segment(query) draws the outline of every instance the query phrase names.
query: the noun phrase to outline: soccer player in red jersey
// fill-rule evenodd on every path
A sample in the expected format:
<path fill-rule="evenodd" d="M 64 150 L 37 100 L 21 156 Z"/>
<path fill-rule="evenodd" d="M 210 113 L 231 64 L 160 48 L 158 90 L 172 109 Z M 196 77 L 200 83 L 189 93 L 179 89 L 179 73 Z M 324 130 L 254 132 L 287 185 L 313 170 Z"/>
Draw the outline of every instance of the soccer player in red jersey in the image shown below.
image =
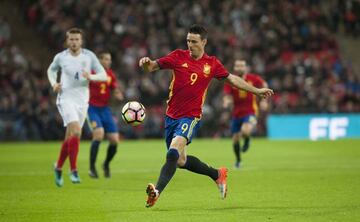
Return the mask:
<path fill-rule="evenodd" d="M 225 84 L 224 89 L 225 96 L 224 97 L 224 107 L 229 107 L 230 104 L 233 103 L 233 108 L 231 126 L 232 139 L 233 143 L 233 148 L 236 158 L 235 167 L 238 168 L 240 167 L 241 157 L 241 151 L 245 152 L 248 150 L 250 141 L 250 136 L 254 129 L 257 123 L 256 117 L 258 113 L 258 105 L 256 96 L 243 90 L 239 89 L 228 84 Z M 234 63 L 234 73 L 244 79 L 248 83 L 256 87 L 267 87 L 267 83 L 263 79 L 257 75 L 251 73 L 247 73 L 247 65 L 245 60 L 236 59 Z M 266 100 L 262 99 L 261 102 L 262 108 L 266 108 L 267 104 Z M 244 143 L 242 148 L 240 151 L 240 139 L 242 136 L 244 139 Z"/>
<path fill-rule="evenodd" d="M 102 166 L 105 178 L 110 178 L 110 163 L 117 151 L 117 145 L 119 141 L 118 129 L 109 106 L 108 106 L 112 91 L 117 100 L 121 101 L 123 98 L 122 92 L 118 88 L 116 77 L 111 68 L 112 59 L 110 52 L 101 52 L 98 56 L 100 62 L 105 69 L 107 76 L 107 82 L 90 82 L 90 96 L 88 114 L 88 121 L 91 128 L 93 129 L 92 134 L 92 141 L 90 149 L 90 161 L 89 176 L 93 178 L 98 178 L 98 174 L 96 169 L 95 164 L 100 143 L 104 138 L 105 132 L 109 142 L 106 158 Z"/>
<path fill-rule="evenodd" d="M 223 167 L 216 169 L 202 162 L 194 156 L 186 155 L 186 148 L 191 142 L 193 136 L 198 128 L 202 113 L 202 107 L 205 100 L 207 89 L 211 80 L 215 78 L 220 80 L 224 79 L 232 85 L 238 88 L 248 91 L 265 98 L 273 95 L 273 90 L 266 88 L 257 88 L 247 83 L 240 77 L 229 73 L 215 56 L 210 56 L 205 53 L 205 46 L 207 42 L 207 32 L 205 28 L 199 25 L 194 25 L 190 27 L 187 36 L 187 42 L 188 50 L 184 50 L 178 49 L 163 57 L 156 60 L 152 60 L 148 57 L 144 57 L 139 60 L 139 66 L 143 68 L 145 72 L 152 72 L 161 69 L 172 69 L 173 77 L 170 87 L 169 98 L 167 102 L 168 106 L 166 111 L 165 128 L 167 150 L 166 161 L 161 170 L 159 178 L 156 185 L 149 183 L 146 190 L 147 196 L 146 207 L 152 207 L 155 203 L 164 189 L 175 173 L 177 167 L 185 169 L 195 173 L 209 176 L 217 185 L 220 191 L 221 198 L 225 199 L 227 190 L 226 185 L 227 169 Z"/>

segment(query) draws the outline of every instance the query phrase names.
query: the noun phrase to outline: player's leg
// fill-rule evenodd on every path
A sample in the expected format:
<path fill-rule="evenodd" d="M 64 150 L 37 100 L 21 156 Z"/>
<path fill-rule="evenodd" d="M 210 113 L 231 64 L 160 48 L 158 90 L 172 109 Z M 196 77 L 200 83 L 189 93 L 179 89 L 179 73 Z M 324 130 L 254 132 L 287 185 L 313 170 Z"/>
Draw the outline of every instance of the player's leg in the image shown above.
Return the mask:
<path fill-rule="evenodd" d="M 200 123 L 198 119 L 189 119 L 187 118 L 180 122 L 178 127 L 175 131 L 176 139 L 177 137 L 181 138 L 182 143 L 181 145 L 185 148 L 177 149 L 179 152 L 179 157 L 177 163 L 178 167 L 181 168 L 186 169 L 192 172 L 199 174 L 206 175 L 210 177 L 215 181 L 218 177 L 218 170 L 213 168 L 206 164 L 200 161 L 197 157 L 186 154 L 186 148 L 192 141 L 192 139 L 199 127 Z M 173 142 L 169 147 L 174 147 Z"/>
<path fill-rule="evenodd" d="M 190 155 L 186 155 L 186 147 L 180 151 L 180 157 L 178 160 L 178 164 L 179 168 L 186 169 L 192 172 L 199 174 L 208 176 L 214 181 L 215 181 L 218 186 L 222 198 L 225 198 L 227 189 L 226 186 L 227 168 L 223 167 L 216 169 L 203 162 L 198 158 L 194 156 Z M 181 132 L 177 131 L 177 134 L 181 134 L 186 141 L 186 145 L 190 144 L 194 135 L 199 128 L 200 124 L 198 120 L 195 119 L 190 125 L 189 131 L 185 130 L 187 127 L 181 127 L 182 131 Z"/>
<path fill-rule="evenodd" d="M 180 155 L 180 157 L 178 163 L 179 168 L 186 169 L 192 172 L 199 174 L 208 176 L 214 181 L 215 181 L 220 191 L 221 197 L 221 198 L 225 198 L 227 190 L 226 185 L 227 170 L 225 167 L 221 167 L 218 169 L 216 169 L 205 163 L 196 157 L 191 155 L 186 155 L 186 149 L 184 149 L 184 150 Z"/>
<path fill-rule="evenodd" d="M 96 168 L 96 160 L 100 144 L 104 137 L 104 130 L 102 127 L 98 127 L 98 128 L 93 129 L 92 136 L 92 140 L 90 148 L 90 157 L 89 176 L 93 178 L 98 178 L 98 174 Z"/>
<path fill-rule="evenodd" d="M 75 115 L 71 116 L 68 126 L 67 126 L 69 130 L 69 142 L 68 140 L 69 148 L 69 154 L 71 173 L 70 178 L 73 183 L 80 183 L 80 178 L 78 174 L 77 167 L 77 159 L 79 151 L 80 142 L 81 134 L 82 127 L 85 121 L 87 114 L 88 106 L 87 102 L 86 104 L 71 104 L 73 105 L 71 110 L 75 111 Z"/>
<path fill-rule="evenodd" d="M 179 148 L 181 153 L 186 144 L 186 139 L 180 136 L 174 135 L 177 126 L 180 120 L 173 119 L 165 116 L 165 136 L 167 148 L 168 150 L 166 156 L 166 160 L 165 164 L 161 167 L 160 175 L 156 186 L 150 182 L 148 185 L 146 191 L 148 197 L 146 203 L 146 207 L 152 207 L 156 202 L 160 194 L 176 172 L 177 162 L 179 158 Z"/>
<path fill-rule="evenodd" d="M 164 165 L 162 166 L 158 180 L 156 186 L 150 183 L 147 187 L 146 192 L 148 196 L 148 198 L 146 202 L 146 207 L 151 207 L 154 205 L 158 198 L 161 192 L 163 191 L 174 175 L 176 171 L 177 166 L 177 162 L 179 158 L 179 153 L 182 153 L 185 148 L 187 142 L 185 138 L 181 136 L 177 136 L 173 138 L 167 153 L 166 157 L 166 161 Z"/>
<path fill-rule="evenodd" d="M 169 182 L 175 173 L 176 172 L 177 164 L 178 160 L 180 156 L 180 153 L 183 153 L 187 142 L 186 138 L 185 138 L 181 136 L 177 136 L 175 137 L 174 137 L 170 145 L 170 147 L 167 153 L 166 157 L 166 161 L 161 170 L 159 179 L 158 180 L 156 187 L 159 191 L 161 193 Z"/>
<path fill-rule="evenodd" d="M 79 150 L 80 139 L 81 135 L 81 126 L 79 122 L 78 121 L 75 121 L 71 122 L 67 125 L 67 129 L 69 133 L 68 139 L 69 153 L 70 167 L 71 173 L 70 178 L 73 183 L 80 183 L 80 179 L 78 175 L 77 166 L 77 158 Z"/>
<path fill-rule="evenodd" d="M 103 164 L 104 175 L 106 178 L 110 178 L 111 174 L 110 173 L 110 163 L 111 161 L 114 157 L 117 151 L 117 146 L 119 141 L 118 128 L 114 120 L 113 116 L 109 107 L 105 107 L 101 116 L 104 128 L 107 135 L 107 137 L 109 141 L 106 158 Z"/>
<path fill-rule="evenodd" d="M 63 185 L 62 170 L 63 165 L 66 159 L 69 155 L 70 151 L 69 144 L 69 140 L 71 133 L 71 129 L 70 131 L 69 127 L 66 127 L 65 138 L 61 148 L 60 155 L 58 161 L 56 162 L 54 172 L 55 170 L 55 182 L 58 187 L 60 187 Z"/>
<path fill-rule="evenodd" d="M 233 150 L 235 155 L 235 160 L 236 158 L 235 165 L 234 163 L 235 168 L 240 168 L 241 161 L 241 157 L 240 142 L 241 135 L 240 132 L 236 132 L 238 133 L 234 133 L 232 137 Z"/>
<path fill-rule="evenodd" d="M 55 184 L 59 187 L 63 186 L 62 170 L 63 165 L 65 161 L 68 156 L 68 144 L 66 139 L 64 139 L 64 140 L 61 147 L 60 153 L 58 159 L 55 164 L 54 168 L 55 178 Z"/>
<path fill-rule="evenodd" d="M 67 128 L 66 128 L 65 137 L 63 142 L 61 148 L 58 159 L 57 160 L 54 167 L 55 178 L 55 182 L 58 187 L 59 187 L 63 186 L 62 169 L 63 165 L 65 161 L 69 155 L 69 143 L 68 145 L 69 132 Z M 62 103 L 58 103 L 57 106 L 59 113 L 61 116 L 63 120 L 65 128 L 67 126 L 68 120 L 68 119 L 70 115 L 64 107 L 66 107 L 66 104 Z"/>
<path fill-rule="evenodd" d="M 92 141 L 90 147 L 89 171 L 89 176 L 92 178 L 98 178 L 98 174 L 96 169 L 96 165 L 95 165 L 98 152 L 100 144 L 104 137 L 104 130 L 101 119 L 101 108 L 95 107 L 90 105 L 88 109 L 87 123 L 89 127 L 92 131 Z"/>
<path fill-rule="evenodd" d="M 235 156 L 236 159 L 234 167 L 238 168 L 240 167 L 241 159 L 240 141 L 241 135 L 240 131 L 242 123 L 241 117 L 236 119 L 234 118 L 233 120 L 232 118 L 231 125 L 232 141 L 233 149 Z"/>
<path fill-rule="evenodd" d="M 256 125 L 257 121 L 255 116 L 253 115 L 249 115 L 251 116 L 246 117 L 243 124 L 241 128 L 241 132 L 242 136 L 244 139 L 244 143 L 242 149 L 243 152 L 245 152 L 249 149 L 250 145 L 250 138 L 253 131 Z"/>
<path fill-rule="evenodd" d="M 119 140 L 119 135 L 116 131 L 116 133 L 108 133 L 107 135 L 109 142 L 106 158 L 103 164 L 104 175 L 106 178 L 110 178 L 111 177 L 110 168 L 110 163 L 111 161 L 114 157 L 117 152 L 117 147 Z"/>
<path fill-rule="evenodd" d="M 185 165 L 186 159 L 186 145 L 190 144 L 192 138 L 199 126 L 199 119 L 195 118 L 183 118 L 175 120 L 171 118 L 167 117 L 165 126 L 167 145 L 168 150 L 166 158 L 166 162 L 163 167 L 161 171 L 159 179 L 156 187 L 159 191 L 161 193 L 172 177 L 175 173 L 178 165 Z"/>
<path fill-rule="evenodd" d="M 60 170 L 61 170 L 65 161 L 68 156 L 68 142 L 66 138 L 65 138 L 61 146 L 61 148 L 58 159 L 56 162 L 55 167 L 56 168 Z"/>

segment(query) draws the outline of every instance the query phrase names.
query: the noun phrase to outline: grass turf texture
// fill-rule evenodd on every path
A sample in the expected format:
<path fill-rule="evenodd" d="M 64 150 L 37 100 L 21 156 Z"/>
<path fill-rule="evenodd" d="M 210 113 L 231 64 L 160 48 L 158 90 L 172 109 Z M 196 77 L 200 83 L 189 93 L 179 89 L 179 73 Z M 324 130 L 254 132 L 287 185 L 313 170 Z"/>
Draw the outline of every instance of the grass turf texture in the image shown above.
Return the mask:
<path fill-rule="evenodd" d="M 249 152 L 243 155 L 243 165 L 241 170 L 233 170 L 234 159 L 230 140 L 195 139 L 189 148 L 188 153 L 198 156 L 201 160 L 213 166 L 227 166 L 230 170 L 228 180 L 229 195 L 226 200 L 222 200 L 214 182 L 206 177 L 178 169 L 176 174 L 154 207 L 149 209 L 145 208 L 145 189 L 148 182 L 156 182 L 161 167 L 165 159 L 165 148 L 163 140 L 151 140 L 123 141 L 118 148 L 118 153 L 112 165 L 112 179 L 103 178 L 101 164 L 104 159 L 107 143 L 101 143 L 97 164 L 101 178 L 97 180 L 88 178 L 88 164 L 89 142 L 82 141 L 78 161 L 82 184 L 72 185 L 68 176 L 68 161 L 64 164 L 64 187 L 60 188 L 55 187 L 52 166 L 58 154 L 60 143 L 0 143 L 0 221 L 132 221 L 192 221 L 317 221 L 360 221 L 360 140 L 321 141 L 317 142 L 301 141 L 271 141 L 260 139 L 253 140 Z"/>

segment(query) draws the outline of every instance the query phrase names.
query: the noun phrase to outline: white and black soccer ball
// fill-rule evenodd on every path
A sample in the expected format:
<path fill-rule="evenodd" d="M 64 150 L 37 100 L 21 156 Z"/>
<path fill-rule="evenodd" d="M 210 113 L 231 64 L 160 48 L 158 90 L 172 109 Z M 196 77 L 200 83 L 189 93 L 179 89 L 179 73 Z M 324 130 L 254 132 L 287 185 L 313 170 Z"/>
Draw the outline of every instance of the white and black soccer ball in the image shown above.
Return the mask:
<path fill-rule="evenodd" d="M 140 103 L 136 101 L 130 101 L 124 105 L 122 109 L 122 117 L 125 122 L 133 126 L 137 126 L 141 124 L 144 120 L 146 115 L 145 112 L 145 107 Z"/>

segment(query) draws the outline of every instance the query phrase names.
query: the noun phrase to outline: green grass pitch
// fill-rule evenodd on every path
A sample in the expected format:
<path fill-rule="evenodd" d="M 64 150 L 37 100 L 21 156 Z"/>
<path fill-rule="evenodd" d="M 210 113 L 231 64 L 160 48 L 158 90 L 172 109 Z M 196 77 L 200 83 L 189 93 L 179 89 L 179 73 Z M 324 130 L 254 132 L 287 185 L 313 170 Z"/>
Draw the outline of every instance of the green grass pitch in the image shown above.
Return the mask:
<path fill-rule="evenodd" d="M 148 182 L 156 182 L 161 167 L 165 159 L 165 146 L 162 140 L 123 141 L 119 146 L 118 153 L 112 165 L 112 179 L 101 178 L 97 180 L 91 179 L 87 176 L 88 165 L 89 141 L 82 141 L 78 162 L 82 184 L 72 185 L 67 175 L 68 161 L 64 167 L 65 183 L 62 188 L 57 188 L 54 183 L 52 166 L 58 155 L 60 142 L 44 143 L 0 143 L 0 221 L 75 221 L 79 222 L 100 221 L 127 221 L 131 222 L 144 221 L 183 221 L 212 221 L 287 221 L 360 221 L 360 140 L 321 141 L 317 142 L 303 141 L 272 141 L 261 139 L 253 140 L 249 152 L 243 155 L 243 168 L 239 170 L 233 169 L 233 156 L 230 140 L 195 139 L 187 153 L 195 155 L 205 162 L 213 166 L 229 166 L 228 189 L 228 198 L 222 201 L 214 182 L 206 177 L 178 169 L 176 174 L 154 207 L 149 209 L 145 208 L 145 189 Z M 97 162 L 99 172 L 102 176 L 100 165 L 104 158 L 107 144 L 105 141 L 101 146 Z"/>

